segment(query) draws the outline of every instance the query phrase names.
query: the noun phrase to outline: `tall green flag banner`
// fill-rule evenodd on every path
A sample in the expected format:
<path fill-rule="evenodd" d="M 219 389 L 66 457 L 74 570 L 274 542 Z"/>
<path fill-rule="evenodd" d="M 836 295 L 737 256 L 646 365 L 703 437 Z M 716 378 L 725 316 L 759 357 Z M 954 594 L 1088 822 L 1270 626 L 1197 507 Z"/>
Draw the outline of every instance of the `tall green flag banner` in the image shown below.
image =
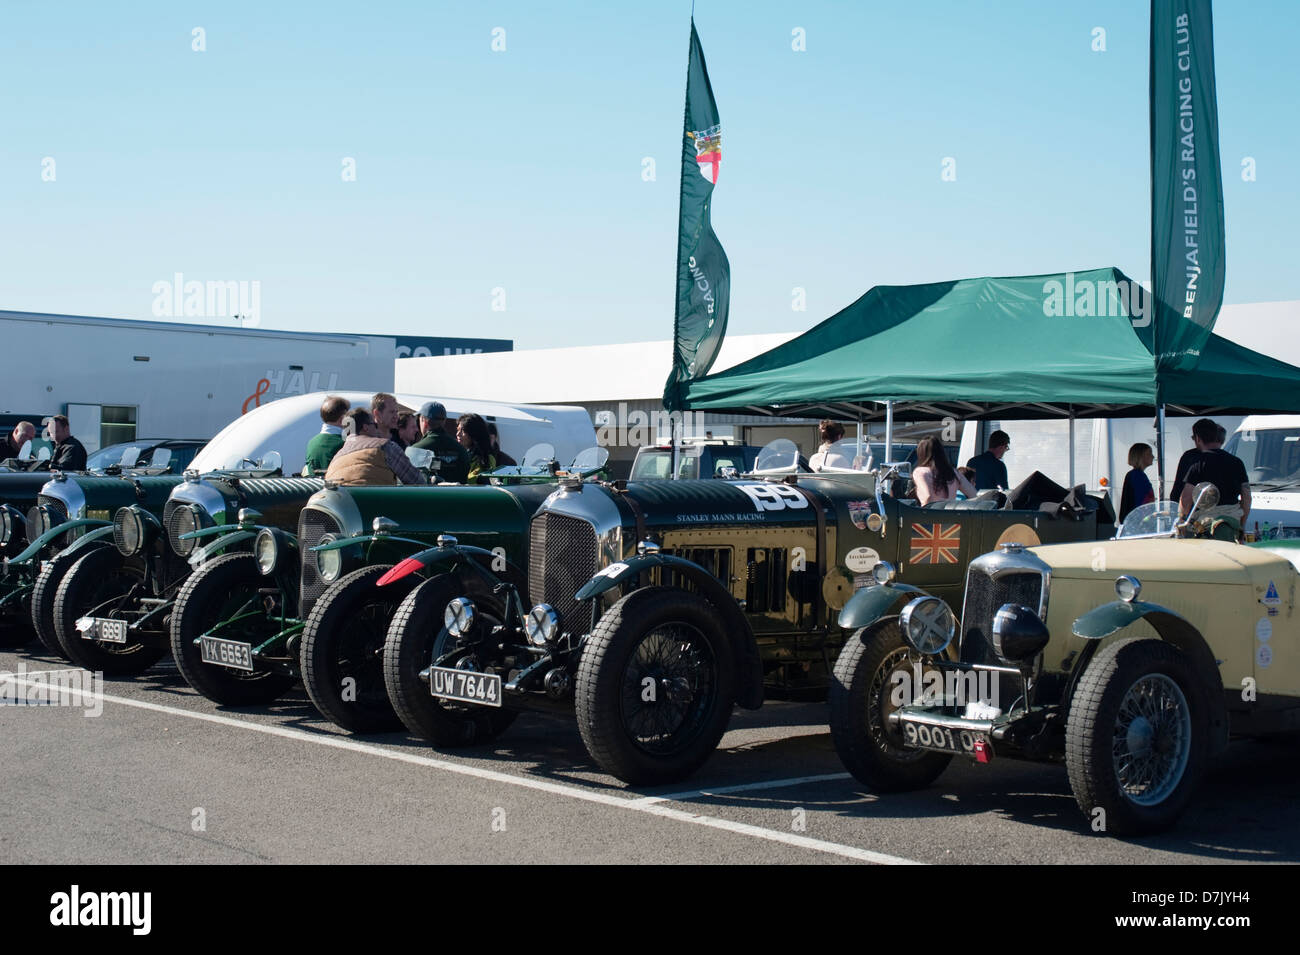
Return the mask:
<path fill-rule="evenodd" d="M 673 367 L 665 388 L 664 403 L 669 410 L 680 410 L 684 383 L 707 373 L 719 352 L 727 322 L 730 280 L 728 259 L 711 225 L 711 198 L 718 179 L 721 157 L 720 121 L 707 72 L 703 51 L 692 18 L 682 148 Z"/>
<path fill-rule="evenodd" d="M 1152 207 L 1152 274 L 1154 306 L 1154 341 L 1158 369 L 1184 371 L 1195 367 L 1213 328 L 1222 302 L 1225 271 L 1225 236 L 1222 181 L 1219 152 L 1211 0 L 1152 0 L 1150 47 L 1150 119 Z"/>

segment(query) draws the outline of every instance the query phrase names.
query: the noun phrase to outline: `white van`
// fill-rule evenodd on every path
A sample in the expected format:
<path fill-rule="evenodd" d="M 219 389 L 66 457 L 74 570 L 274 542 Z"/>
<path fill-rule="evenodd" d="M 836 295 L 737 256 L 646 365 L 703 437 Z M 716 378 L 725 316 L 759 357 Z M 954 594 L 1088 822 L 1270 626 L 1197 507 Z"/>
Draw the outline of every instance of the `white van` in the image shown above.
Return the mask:
<path fill-rule="evenodd" d="M 1247 530 L 1268 538 L 1300 538 L 1300 415 L 1253 415 L 1245 418 L 1225 444 L 1225 449 L 1240 458 L 1245 465 L 1252 490 L 1252 506 L 1247 521 Z"/>
<path fill-rule="evenodd" d="M 272 451 L 281 454 L 284 475 L 300 474 L 305 466 L 307 442 L 321 430 L 320 407 L 328 394 L 336 394 L 348 400 L 353 407 L 369 407 L 372 392 L 314 392 L 283 398 L 252 409 L 223 428 L 196 457 L 190 467 L 203 472 L 220 469 L 250 467 Z M 502 404 L 492 402 L 398 393 L 398 402 L 417 411 L 427 401 L 441 401 L 451 419 L 467 413 L 476 413 L 497 425 L 501 448 L 519 461 L 533 444 L 548 443 L 554 447 L 556 460 L 568 463 L 580 452 L 598 444 L 589 413 L 582 407 Z"/>
<path fill-rule="evenodd" d="M 1155 417 L 1136 418 L 1096 418 L 1075 420 L 1075 447 L 1073 476 L 1071 480 L 1069 448 L 1069 421 L 1057 419 L 1038 420 L 965 422 L 958 462 L 963 465 L 972 457 L 986 449 L 987 435 L 998 429 L 1006 432 L 1010 439 L 1010 446 L 1002 461 L 1007 467 L 1009 485 L 1014 487 L 1036 470 L 1063 487 L 1084 484 L 1090 493 L 1110 492 L 1112 505 L 1118 515 L 1124 479 L 1129 470 L 1128 451 L 1134 443 L 1147 443 L 1156 452 Z M 1190 430 L 1198 417 L 1165 417 L 1165 497 L 1171 492 L 1179 457 L 1194 446 Z M 1243 420 L 1240 416 L 1215 416 L 1214 420 L 1230 432 Z M 1154 489 L 1158 487 L 1158 467 L 1154 464 L 1145 471 Z"/>

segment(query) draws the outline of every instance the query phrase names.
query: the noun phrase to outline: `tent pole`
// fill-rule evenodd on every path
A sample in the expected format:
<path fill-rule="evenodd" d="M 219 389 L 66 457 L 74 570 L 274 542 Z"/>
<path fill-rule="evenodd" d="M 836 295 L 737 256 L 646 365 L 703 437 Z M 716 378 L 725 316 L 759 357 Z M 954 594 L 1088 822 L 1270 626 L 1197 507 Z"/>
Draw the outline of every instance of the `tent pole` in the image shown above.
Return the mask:
<path fill-rule="evenodd" d="M 679 457 L 679 453 L 678 444 L 679 440 L 677 415 L 670 413 L 670 428 L 671 464 L 670 479 L 676 480 L 678 475 Z"/>
<path fill-rule="evenodd" d="M 855 462 L 865 460 L 863 456 L 863 418 L 861 412 L 859 412 L 857 423 L 857 446 L 855 458 Z"/>
<path fill-rule="evenodd" d="M 1156 420 L 1157 432 L 1156 438 L 1157 452 L 1158 482 L 1157 500 L 1165 500 L 1165 454 L 1164 439 L 1166 406 L 1162 403 L 1157 406 L 1157 416 Z"/>
<path fill-rule="evenodd" d="M 1076 424 L 1076 419 L 1073 407 L 1074 406 L 1070 405 L 1069 424 L 1069 486 L 1072 490 L 1075 486 L 1076 475 L 1075 462 Z"/>
<path fill-rule="evenodd" d="M 892 452 L 894 425 L 894 403 L 892 399 L 886 401 L 885 460 L 885 464 L 892 463 L 893 457 Z"/>

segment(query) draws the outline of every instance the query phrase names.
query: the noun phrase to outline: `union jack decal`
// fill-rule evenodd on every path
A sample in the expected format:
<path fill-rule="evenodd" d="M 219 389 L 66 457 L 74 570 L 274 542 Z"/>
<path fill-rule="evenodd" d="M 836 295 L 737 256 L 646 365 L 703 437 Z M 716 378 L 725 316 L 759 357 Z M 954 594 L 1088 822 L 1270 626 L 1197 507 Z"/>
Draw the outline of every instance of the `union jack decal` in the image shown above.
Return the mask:
<path fill-rule="evenodd" d="M 913 523 L 911 531 L 910 554 L 910 564 L 937 564 L 941 563 L 954 564 L 958 562 L 961 528 L 960 524 L 926 524 Z"/>

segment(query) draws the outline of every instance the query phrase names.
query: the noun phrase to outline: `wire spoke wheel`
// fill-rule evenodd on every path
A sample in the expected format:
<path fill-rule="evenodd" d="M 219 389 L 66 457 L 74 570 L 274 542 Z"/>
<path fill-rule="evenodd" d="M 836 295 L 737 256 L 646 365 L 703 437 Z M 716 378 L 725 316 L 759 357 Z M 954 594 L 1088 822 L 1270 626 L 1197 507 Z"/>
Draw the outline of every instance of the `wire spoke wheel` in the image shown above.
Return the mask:
<path fill-rule="evenodd" d="M 632 652 L 622 679 L 621 706 L 624 728 L 637 746 L 649 753 L 659 755 L 671 753 L 691 743 L 699 733 L 712 706 L 717 684 L 716 665 L 711 649 L 699 631 L 688 624 L 673 622 L 658 627 L 646 634 Z"/>
<path fill-rule="evenodd" d="M 1121 792 L 1137 805 L 1157 805 L 1176 788 L 1186 769 L 1191 747 L 1191 715 L 1184 693 L 1173 680 L 1162 674 L 1152 674 L 1135 681 L 1121 701 L 1112 735 L 1112 757 Z"/>

